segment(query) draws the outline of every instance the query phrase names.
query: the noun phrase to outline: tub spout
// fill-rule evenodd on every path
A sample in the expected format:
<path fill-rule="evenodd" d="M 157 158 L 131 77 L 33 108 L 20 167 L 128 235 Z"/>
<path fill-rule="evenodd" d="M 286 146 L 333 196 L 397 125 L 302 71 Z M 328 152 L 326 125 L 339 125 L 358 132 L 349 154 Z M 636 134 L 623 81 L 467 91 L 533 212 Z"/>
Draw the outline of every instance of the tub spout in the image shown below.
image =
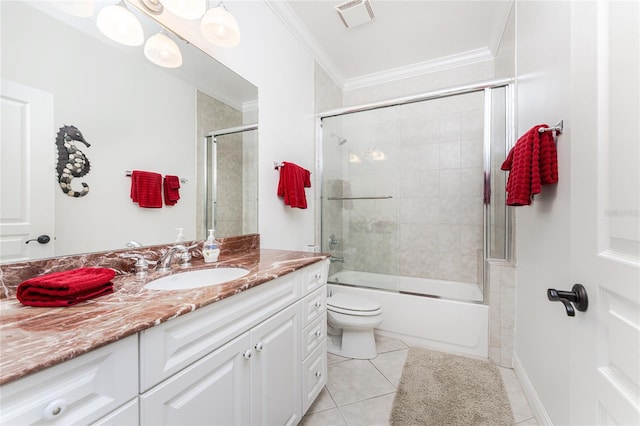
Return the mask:
<path fill-rule="evenodd" d="M 331 262 L 335 262 L 344 263 L 344 257 L 341 257 L 331 256 L 330 259 Z"/>

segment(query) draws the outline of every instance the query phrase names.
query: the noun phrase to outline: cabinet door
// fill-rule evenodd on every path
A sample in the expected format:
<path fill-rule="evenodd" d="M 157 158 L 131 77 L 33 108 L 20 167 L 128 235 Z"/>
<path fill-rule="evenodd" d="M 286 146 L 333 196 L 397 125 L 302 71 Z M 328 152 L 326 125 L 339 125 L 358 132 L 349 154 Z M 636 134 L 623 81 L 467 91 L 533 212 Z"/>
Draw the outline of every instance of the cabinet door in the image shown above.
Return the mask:
<path fill-rule="evenodd" d="M 140 398 L 141 410 L 140 414 L 141 424 L 157 426 L 162 425 L 247 425 L 250 421 L 250 397 L 249 393 L 250 379 L 250 340 L 249 333 L 245 333 L 143 394 Z"/>
<path fill-rule="evenodd" d="M 299 302 L 283 310 L 255 328 L 251 332 L 251 340 L 254 353 L 252 364 L 251 394 L 252 398 L 252 424 L 261 426 L 295 424 L 301 420 L 301 408 L 300 337 L 302 332 L 301 327 L 300 303 Z"/>

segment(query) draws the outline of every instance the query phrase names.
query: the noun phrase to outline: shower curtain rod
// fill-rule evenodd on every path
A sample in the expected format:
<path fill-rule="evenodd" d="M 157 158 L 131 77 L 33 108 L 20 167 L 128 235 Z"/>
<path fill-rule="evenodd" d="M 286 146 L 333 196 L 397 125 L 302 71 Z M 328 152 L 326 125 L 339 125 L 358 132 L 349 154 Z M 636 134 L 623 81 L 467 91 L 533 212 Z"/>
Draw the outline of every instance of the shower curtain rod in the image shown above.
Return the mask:
<path fill-rule="evenodd" d="M 337 109 L 316 114 L 317 118 L 321 119 L 343 115 L 399 105 L 446 97 L 456 95 L 481 91 L 490 88 L 506 86 L 514 82 L 513 78 L 500 79 L 490 80 L 456 87 L 441 89 L 421 94 L 408 96 L 356 106 Z"/>

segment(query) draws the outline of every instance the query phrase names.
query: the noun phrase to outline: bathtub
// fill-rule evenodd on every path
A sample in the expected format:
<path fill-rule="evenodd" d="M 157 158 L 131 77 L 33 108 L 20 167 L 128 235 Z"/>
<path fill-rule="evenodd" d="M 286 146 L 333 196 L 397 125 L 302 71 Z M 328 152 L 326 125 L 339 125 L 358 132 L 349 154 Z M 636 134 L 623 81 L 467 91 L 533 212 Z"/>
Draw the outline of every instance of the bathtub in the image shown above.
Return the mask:
<path fill-rule="evenodd" d="M 488 358 L 488 335 L 489 307 L 476 301 L 448 300 L 463 298 L 450 296 L 464 296 L 474 295 L 476 299 L 482 300 L 481 294 L 472 291 L 474 286 L 457 286 L 446 282 L 353 271 L 341 271 L 330 276 L 328 280 L 329 294 L 344 293 L 363 296 L 377 301 L 382 305 L 384 319 L 381 325 L 375 331 L 377 335 L 399 339 L 412 346 L 419 346 L 452 353 L 456 353 L 484 358 Z M 427 288 L 432 292 L 436 290 L 446 290 L 451 293 L 433 295 L 439 297 L 427 297 L 416 294 Z M 464 291 L 470 291 L 469 295 L 464 295 Z M 343 284 L 335 284 L 336 279 Z M 421 291 L 410 291 L 417 288 Z M 394 284 L 395 287 L 384 286 Z"/>

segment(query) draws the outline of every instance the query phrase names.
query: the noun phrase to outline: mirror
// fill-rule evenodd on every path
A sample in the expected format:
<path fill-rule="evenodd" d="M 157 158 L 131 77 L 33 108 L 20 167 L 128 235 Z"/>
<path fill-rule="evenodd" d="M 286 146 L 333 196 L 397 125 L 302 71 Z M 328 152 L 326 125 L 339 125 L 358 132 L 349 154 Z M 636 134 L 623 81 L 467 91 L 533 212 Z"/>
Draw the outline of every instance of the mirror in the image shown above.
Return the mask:
<path fill-rule="evenodd" d="M 47 113 L 50 118 L 45 140 L 33 140 L 27 152 L 5 155 L 5 148 L 20 145 L 20 140 L 11 143 L 12 133 L 3 129 L 2 215 L 4 224 L 14 217 L 31 217 L 18 206 L 31 203 L 20 198 L 36 188 L 53 191 L 52 201 L 31 208 L 55 219 L 51 230 L 35 225 L 14 239 L 16 248 L 24 249 L 26 239 L 43 234 L 50 234 L 56 247 L 53 253 L 44 253 L 39 244 L 29 244 L 29 259 L 122 249 L 132 240 L 148 246 L 176 241 L 177 229 L 182 227 L 185 240 L 205 239 L 207 185 L 216 184 L 219 192 L 233 180 L 244 179 L 240 187 L 256 189 L 239 197 L 217 197 L 216 203 L 244 203 L 224 207 L 225 211 L 242 211 L 243 225 L 227 232 L 221 229 L 215 234 L 220 237 L 257 232 L 257 184 L 257 131 L 244 132 L 229 143 L 240 150 L 218 149 L 218 164 L 227 164 L 223 155 L 232 155 L 232 169 L 243 171 L 229 177 L 222 175 L 225 169 L 204 170 L 208 162 L 204 157 L 206 135 L 217 130 L 257 122 L 257 88 L 194 46 L 169 33 L 182 52 L 183 65 L 170 70 L 151 63 L 143 54 L 143 46 L 129 47 L 113 42 L 100 33 L 95 24 L 98 10 L 115 2 L 95 1 L 93 17 L 81 18 L 68 15 L 55 6 L 59 2 L 4 1 L 0 3 L 2 48 L 1 78 L 17 87 L 47 94 L 52 101 Z M 133 170 L 150 171 L 180 177 L 179 199 L 175 205 L 162 204 L 162 208 L 144 208 L 131 200 L 131 178 L 126 173 Z M 76 143 L 91 164 L 88 174 L 70 179 L 71 190 L 81 196 L 66 195 L 59 183 L 56 168 L 60 159 L 56 146 L 56 134 L 64 126 L 75 126 L 90 146 Z M 18 179 L 14 180 L 5 166 L 12 158 L 21 159 L 38 157 L 53 151 L 48 164 L 32 171 L 34 178 L 25 177 L 31 166 L 14 162 Z M 148 16 L 128 5 L 143 25 L 145 40 L 159 32 L 161 27 Z M 19 123 L 3 113 L 3 124 L 11 122 L 22 131 Z M 3 94 L 3 106 L 13 101 Z M 46 200 L 47 196 L 37 196 L 35 200 Z M 26 260 L 14 257 L 3 261 Z M 84 183 L 89 191 L 82 195 Z"/>

